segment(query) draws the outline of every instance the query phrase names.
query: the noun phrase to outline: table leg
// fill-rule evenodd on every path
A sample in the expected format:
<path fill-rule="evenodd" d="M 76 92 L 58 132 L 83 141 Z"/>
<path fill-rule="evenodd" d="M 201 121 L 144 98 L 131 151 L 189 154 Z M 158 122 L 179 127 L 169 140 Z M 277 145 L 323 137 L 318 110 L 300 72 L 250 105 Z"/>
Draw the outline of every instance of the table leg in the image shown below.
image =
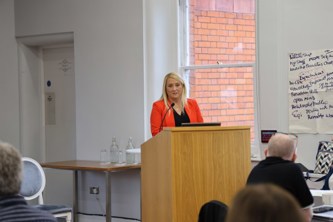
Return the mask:
<path fill-rule="evenodd" d="M 77 215 L 78 209 L 78 172 L 79 171 L 75 170 L 73 172 L 73 214 L 74 214 L 73 216 L 74 222 L 78 222 L 79 221 L 78 218 L 78 213 Z"/>
<path fill-rule="evenodd" d="M 110 178 L 111 180 L 110 173 L 111 172 L 105 172 L 105 181 L 106 197 L 106 222 L 111 222 L 111 216 L 112 218 L 111 209 L 111 183 Z"/>

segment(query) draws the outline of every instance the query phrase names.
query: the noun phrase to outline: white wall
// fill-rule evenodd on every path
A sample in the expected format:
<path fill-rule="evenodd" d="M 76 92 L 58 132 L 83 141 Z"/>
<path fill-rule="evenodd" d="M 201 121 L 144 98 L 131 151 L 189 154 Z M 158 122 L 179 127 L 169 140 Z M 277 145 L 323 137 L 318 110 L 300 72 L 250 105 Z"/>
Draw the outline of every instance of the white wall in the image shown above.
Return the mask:
<path fill-rule="evenodd" d="M 150 123 L 150 112 L 154 101 L 160 98 L 162 91 L 163 78 L 168 73 L 174 71 L 178 71 L 178 11 L 178 5 L 177 0 L 144 0 L 144 22 L 145 26 L 144 37 L 145 59 L 145 84 L 146 102 L 145 125 L 145 132 L 146 138 L 151 138 Z"/>
<path fill-rule="evenodd" d="M 40 59 L 41 57 L 38 49 L 34 47 L 28 47 L 18 43 L 18 57 L 19 75 L 20 119 L 20 133 L 21 151 L 23 156 L 31 157 L 39 161 L 43 160 L 44 153 L 42 141 L 43 133 L 41 133 L 42 123 L 41 94 L 42 94 L 41 83 L 41 75 L 40 73 L 42 68 Z"/>
<path fill-rule="evenodd" d="M 16 37 L 68 32 L 74 32 L 74 41 L 76 80 L 76 107 L 77 159 L 99 159 L 99 150 L 110 146 L 112 136 L 116 136 L 121 146 L 126 146 L 128 137 L 132 136 L 136 145 L 140 145 L 144 140 L 144 123 L 143 119 L 144 113 L 144 84 L 143 61 L 143 36 L 142 1 L 124 0 L 120 1 L 100 0 L 96 1 L 84 0 L 60 0 L 56 1 L 48 0 L 15 0 L 15 7 Z"/>
<path fill-rule="evenodd" d="M 95 0 L 60 0 L 56 1 L 48 0 L 15 0 L 15 20 L 16 36 L 24 39 L 35 36 L 68 33 L 74 33 L 76 116 L 76 159 L 100 160 L 100 149 L 109 147 L 113 136 L 117 137 L 120 146 L 124 148 L 130 135 L 133 139 L 134 143 L 137 147 L 145 140 L 144 133 L 144 102 L 143 21 L 143 5 L 141 0 Z M 114 215 L 125 217 L 140 218 L 140 183 L 139 172 L 133 177 L 133 172 L 121 173 L 123 179 L 112 180 L 112 186 L 119 189 L 112 189 L 112 207 Z M 28 86 L 31 90 L 25 90 L 22 97 L 21 118 L 20 127 L 24 132 L 21 140 L 24 152 L 31 154 L 42 149 L 42 143 L 36 142 L 36 137 L 28 128 L 29 124 L 34 127 L 41 125 L 35 121 L 39 118 L 27 111 L 39 104 L 29 104 L 29 100 L 35 102 L 30 96 L 38 96 L 31 85 L 40 81 L 34 78 L 25 79 L 23 86 Z M 79 187 L 80 197 L 80 211 L 88 209 L 90 213 L 97 213 L 101 206 L 95 204 L 95 200 L 88 202 L 82 201 L 91 198 L 83 182 Z M 67 194 L 57 198 L 55 193 L 46 193 L 47 200 L 70 204 L 72 196 Z M 105 189 L 103 181 L 97 180 L 92 177 L 87 177 L 85 182 L 100 187 L 101 192 Z M 31 63 L 26 66 L 28 71 L 23 70 L 23 77 L 32 76 L 30 72 L 31 68 Z M 25 54 L 24 59 L 34 59 L 34 55 Z M 72 157 L 63 156 L 62 159 L 72 159 Z M 48 187 L 53 186 L 51 177 Z M 38 67 L 34 62 L 33 68 Z M 32 146 L 33 142 L 39 145 Z M 33 156 L 39 156 L 36 152 Z M 55 185 L 59 180 L 54 182 Z"/>
<path fill-rule="evenodd" d="M 0 35 L 0 106 L 0 140 L 12 143 L 15 147 L 20 148 L 20 139 L 19 116 L 19 97 L 18 68 L 17 63 L 18 63 L 16 43 L 15 39 L 14 8 L 14 2 L 11 0 L 0 0 L 0 26 L 1 30 Z"/>
<path fill-rule="evenodd" d="M 287 56 L 289 52 L 314 50 L 321 49 L 333 49 L 333 33 L 331 28 L 331 20 L 330 11 L 333 7 L 333 2 L 329 0 L 322 0 L 318 1 L 306 0 L 301 1 L 295 0 L 258 0 L 259 18 L 258 36 L 259 52 L 258 50 L 259 59 L 260 99 L 260 129 L 276 129 L 280 131 L 288 132 L 288 58 Z M 298 146 L 298 162 L 302 163 L 312 170 L 314 168 L 316 151 L 320 140 L 329 140 L 332 135 L 326 135 L 300 134 Z"/>

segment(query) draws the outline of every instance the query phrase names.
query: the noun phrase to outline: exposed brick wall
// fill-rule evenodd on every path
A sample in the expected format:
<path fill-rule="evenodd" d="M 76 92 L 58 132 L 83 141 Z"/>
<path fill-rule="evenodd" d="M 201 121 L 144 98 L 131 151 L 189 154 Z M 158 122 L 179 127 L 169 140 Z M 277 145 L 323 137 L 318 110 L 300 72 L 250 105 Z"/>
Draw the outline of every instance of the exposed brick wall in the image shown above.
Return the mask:
<path fill-rule="evenodd" d="M 190 63 L 195 65 L 225 63 L 236 63 L 241 62 L 250 63 L 255 61 L 255 25 L 254 0 L 191 0 L 190 34 Z M 242 68 L 231 68 L 203 70 L 192 71 L 189 78 L 190 84 L 190 96 L 196 98 L 202 111 L 205 122 L 220 121 L 224 126 L 243 125 L 247 125 L 251 126 L 251 137 L 254 138 L 254 91 L 253 72 L 252 68 L 240 67 Z"/>

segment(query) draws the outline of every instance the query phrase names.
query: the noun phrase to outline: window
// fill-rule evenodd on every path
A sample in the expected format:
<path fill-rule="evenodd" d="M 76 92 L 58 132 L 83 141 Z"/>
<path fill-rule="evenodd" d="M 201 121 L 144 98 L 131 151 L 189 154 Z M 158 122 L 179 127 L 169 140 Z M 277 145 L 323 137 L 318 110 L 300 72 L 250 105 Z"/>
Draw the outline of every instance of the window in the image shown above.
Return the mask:
<path fill-rule="evenodd" d="M 246 125 L 251 127 L 251 139 L 252 143 L 256 142 L 255 127 L 256 105 L 255 96 L 255 70 L 256 54 L 255 34 L 256 30 L 255 13 L 255 0 L 180 0 L 180 40 L 181 69 L 189 87 L 189 96 L 197 100 L 201 109 L 205 122 L 212 122 L 219 121 L 224 126 Z"/>

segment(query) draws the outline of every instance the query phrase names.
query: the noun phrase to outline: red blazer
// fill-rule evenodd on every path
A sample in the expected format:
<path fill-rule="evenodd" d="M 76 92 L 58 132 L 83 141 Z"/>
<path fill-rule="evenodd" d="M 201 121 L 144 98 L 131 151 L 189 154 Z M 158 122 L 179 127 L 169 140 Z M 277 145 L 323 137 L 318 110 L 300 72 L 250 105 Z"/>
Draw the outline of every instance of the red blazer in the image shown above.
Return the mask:
<path fill-rule="evenodd" d="M 154 102 L 150 118 L 151 130 L 152 136 L 154 136 L 163 130 L 159 128 L 161 128 L 161 123 L 164 116 L 167 111 L 168 107 L 166 107 L 164 102 L 163 100 L 159 100 L 155 102 Z M 202 117 L 201 112 L 197 103 L 196 100 L 192 99 L 187 99 L 187 105 L 185 106 L 185 110 L 189 117 L 191 123 L 192 122 L 203 122 L 203 118 Z M 162 128 L 165 127 L 175 127 L 175 123 L 173 111 L 172 109 L 169 109 L 168 113 L 167 113 L 163 122 Z"/>

